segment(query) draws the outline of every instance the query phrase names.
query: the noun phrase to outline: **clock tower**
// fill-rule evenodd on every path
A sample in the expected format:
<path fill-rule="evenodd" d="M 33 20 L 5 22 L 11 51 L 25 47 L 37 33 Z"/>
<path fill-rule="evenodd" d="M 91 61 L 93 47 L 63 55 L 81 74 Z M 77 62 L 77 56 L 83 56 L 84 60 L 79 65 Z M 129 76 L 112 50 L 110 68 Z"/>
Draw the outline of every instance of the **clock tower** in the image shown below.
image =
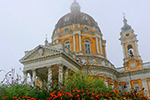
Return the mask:
<path fill-rule="evenodd" d="M 124 21 L 124 25 L 121 29 L 120 36 L 121 36 L 119 40 L 121 41 L 121 44 L 123 49 L 124 59 L 123 58 L 124 64 L 124 70 L 127 72 L 131 71 L 135 71 L 143 69 L 143 62 L 140 55 L 139 54 L 137 42 L 138 42 L 137 37 L 136 39 L 137 35 L 135 33 L 134 35 L 134 30 L 132 29 L 130 25 L 127 24 L 127 20 L 124 15 L 123 23 Z"/>

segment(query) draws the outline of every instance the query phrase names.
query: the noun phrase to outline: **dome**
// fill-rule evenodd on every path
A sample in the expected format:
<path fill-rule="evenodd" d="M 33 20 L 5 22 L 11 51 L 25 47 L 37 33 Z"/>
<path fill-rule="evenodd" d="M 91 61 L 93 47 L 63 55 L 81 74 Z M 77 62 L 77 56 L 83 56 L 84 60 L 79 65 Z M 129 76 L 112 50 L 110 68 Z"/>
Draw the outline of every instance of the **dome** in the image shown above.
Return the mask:
<path fill-rule="evenodd" d="M 92 17 L 85 13 L 79 12 L 72 12 L 67 14 L 61 18 L 60 19 L 56 25 L 55 29 L 61 28 L 74 24 L 86 25 L 92 27 L 99 27 L 97 26 L 97 22 L 95 22 L 95 21 Z"/>
<path fill-rule="evenodd" d="M 96 28 L 98 31 L 98 33 L 102 33 L 101 32 L 98 26 L 96 21 L 89 15 L 80 11 L 80 6 L 76 0 L 72 3 L 72 4 L 70 8 L 71 12 L 67 14 L 60 18 L 56 25 L 55 24 L 55 28 L 53 33 L 54 35 L 55 30 L 63 28 L 67 26 L 72 26 L 70 25 L 76 24 L 83 25 Z"/>

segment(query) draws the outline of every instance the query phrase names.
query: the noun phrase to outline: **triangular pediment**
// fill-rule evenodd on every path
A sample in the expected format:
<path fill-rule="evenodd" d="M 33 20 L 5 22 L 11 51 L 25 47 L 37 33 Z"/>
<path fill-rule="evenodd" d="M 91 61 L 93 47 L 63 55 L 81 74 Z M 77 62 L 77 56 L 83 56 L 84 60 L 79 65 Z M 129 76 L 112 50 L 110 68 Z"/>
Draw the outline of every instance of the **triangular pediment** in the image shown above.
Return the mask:
<path fill-rule="evenodd" d="M 60 51 L 53 48 L 39 45 L 40 46 L 38 46 L 32 50 L 31 51 L 27 51 L 25 56 L 19 61 L 22 62 L 26 60 L 36 59 L 50 55 L 52 55 L 60 52 Z"/>

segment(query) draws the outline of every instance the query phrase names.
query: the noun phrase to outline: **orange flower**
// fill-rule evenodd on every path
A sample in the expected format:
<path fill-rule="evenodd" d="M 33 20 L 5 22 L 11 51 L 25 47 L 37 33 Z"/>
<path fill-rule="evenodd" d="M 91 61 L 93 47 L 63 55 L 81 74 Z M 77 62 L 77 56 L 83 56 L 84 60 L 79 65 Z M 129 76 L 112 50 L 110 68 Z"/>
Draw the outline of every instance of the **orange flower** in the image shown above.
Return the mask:
<path fill-rule="evenodd" d="M 89 97 L 92 99 L 93 99 L 93 97 Z"/>

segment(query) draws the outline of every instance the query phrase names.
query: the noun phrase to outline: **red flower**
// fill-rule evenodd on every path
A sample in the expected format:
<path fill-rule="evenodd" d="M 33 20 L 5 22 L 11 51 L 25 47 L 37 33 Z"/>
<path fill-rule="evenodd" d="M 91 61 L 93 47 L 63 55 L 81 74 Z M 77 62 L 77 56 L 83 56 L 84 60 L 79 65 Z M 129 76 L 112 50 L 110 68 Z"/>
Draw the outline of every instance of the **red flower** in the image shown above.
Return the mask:
<path fill-rule="evenodd" d="M 85 89 L 88 90 L 88 88 Z"/>
<path fill-rule="evenodd" d="M 4 96 L 4 98 L 7 98 L 9 96 Z"/>
<path fill-rule="evenodd" d="M 148 99 L 148 96 L 146 96 L 146 99 Z"/>
<path fill-rule="evenodd" d="M 96 98 L 99 99 L 99 95 L 100 94 L 96 95 Z"/>
<path fill-rule="evenodd" d="M 13 99 L 16 99 L 16 97 L 13 97 Z"/>
<path fill-rule="evenodd" d="M 93 97 L 95 94 L 96 93 L 92 93 Z"/>
<path fill-rule="evenodd" d="M 74 90 L 77 91 L 77 89 Z"/>
<path fill-rule="evenodd" d="M 93 97 L 89 97 L 92 99 L 93 99 Z"/>
<path fill-rule="evenodd" d="M 79 96 L 78 93 L 76 97 L 80 97 L 80 94 Z"/>
<path fill-rule="evenodd" d="M 71 91 L 74 92 L 75 92 L 75 90 Z"/>
<path fill-rule="evenodd" d="M 109 93 L 105 94 L 108 95 L 109 95 Z"/>
<path fill-rule="evenodd" d="M 81 94 L 82 93 L 85 91 L 81 90 Z"/>

